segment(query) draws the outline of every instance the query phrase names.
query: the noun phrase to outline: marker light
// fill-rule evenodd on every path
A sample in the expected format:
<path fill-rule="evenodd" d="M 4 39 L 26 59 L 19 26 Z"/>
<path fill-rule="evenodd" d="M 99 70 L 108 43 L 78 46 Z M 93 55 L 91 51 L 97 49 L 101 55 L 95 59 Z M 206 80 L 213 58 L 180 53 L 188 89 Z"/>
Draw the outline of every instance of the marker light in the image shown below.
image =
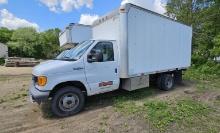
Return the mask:
<path fill-rule="evenodd" d="M 120 11 L 122 13 L 124 13 L 126 10 L 123 8 L 121 8 Z"/>
<path fill-rule="evenodd" d="M 47 77 L 43 76 L 39 76 L 38 78 L 37 76 L 37 84 L 40 86 L 45 86 L 47 82 Z"/>

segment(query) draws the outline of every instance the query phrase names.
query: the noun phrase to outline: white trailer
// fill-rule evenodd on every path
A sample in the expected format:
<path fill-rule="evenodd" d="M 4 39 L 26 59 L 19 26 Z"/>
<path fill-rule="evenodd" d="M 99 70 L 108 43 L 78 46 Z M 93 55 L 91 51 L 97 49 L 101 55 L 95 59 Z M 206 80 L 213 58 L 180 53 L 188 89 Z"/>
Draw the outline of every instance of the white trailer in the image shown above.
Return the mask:
<path fill-rule="evenodd" d="M 82 110 L 85 102 L 85 96 L 90 96 L 115 90 L 120 88 L 130 91 L 148 87 L 150 81 L 155 81 L 160 89 L 167 91 L 173 89 L 175 83 L 180 82 L 182 78 L 182 71 L 188 68 L 191 63 L 191 51 L 192 31 L 191 27 L 183 24 L 164 16 L 142 8 L 131 4 L 126 4 L 119 9 L 101 18 L 94 23 L 92 27 L 92 39 L 85 41 L 74 48 L 63 53 L 54 60 L 43 63 L 34 68 L 33 73 L 33 83 L 30 89 L 31 100 L 32 99 L 37 102 L 43 102 L 50 99 L 53 113 L 59 116 L 66 116 L 75 114 Z"/>
<path fill-rule="evenodd" d="M 59 39 L 60 43 L 60 46 L 64 48 L 71 48 L 84 41 L 88 40 L 92 38 L 92 30 L 91 26 L 87 25 L 85 25 L 72 23 L 68 25 L 64 31 L 60 33 Z"/>

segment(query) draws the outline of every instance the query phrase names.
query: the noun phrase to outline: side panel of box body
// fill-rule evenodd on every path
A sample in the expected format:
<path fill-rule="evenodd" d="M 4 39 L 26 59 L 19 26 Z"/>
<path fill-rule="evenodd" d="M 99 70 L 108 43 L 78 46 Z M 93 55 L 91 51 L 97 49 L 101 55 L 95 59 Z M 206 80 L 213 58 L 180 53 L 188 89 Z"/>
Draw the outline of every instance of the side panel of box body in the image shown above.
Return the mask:
<path fill-rule="evenodd" d="M 128 52 L 128 76 L 131 77 L 138 75 L 150 73 L 161 72 L 165 71 L 174 70 L 177 68 L 188 68 L 191 64 L 191 46 L 192 32 L 192 28 L 188 26 L 182 24 L 154 14 L 150 12 L 136 8 L 131 6 L 128 13 L 128 40 L 127 44 Z"/>

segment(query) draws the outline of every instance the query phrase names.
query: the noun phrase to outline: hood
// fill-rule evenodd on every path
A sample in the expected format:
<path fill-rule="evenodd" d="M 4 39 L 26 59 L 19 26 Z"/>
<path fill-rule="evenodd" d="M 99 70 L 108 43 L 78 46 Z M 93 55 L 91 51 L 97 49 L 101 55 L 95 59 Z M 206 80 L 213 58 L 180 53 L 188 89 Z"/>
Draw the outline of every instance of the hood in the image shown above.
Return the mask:
<path fill-rule="evenodd" d="M 39 76 L 41 75 L 45 76 L 55 74 L 61 73 L 65 73 L 73 71 L 74 65 L 77 64 L 77 63 L 73 61 L 69 61 L 55 60 L 51 60 L 44 62 L 40 64 L 33 68 L 33 75 Z"/>

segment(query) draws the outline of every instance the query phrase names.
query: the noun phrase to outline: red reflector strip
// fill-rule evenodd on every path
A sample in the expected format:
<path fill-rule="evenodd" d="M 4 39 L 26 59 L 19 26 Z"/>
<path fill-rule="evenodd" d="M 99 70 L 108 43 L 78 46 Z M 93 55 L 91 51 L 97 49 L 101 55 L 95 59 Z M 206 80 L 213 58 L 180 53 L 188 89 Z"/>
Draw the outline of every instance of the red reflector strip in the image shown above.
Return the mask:
<path fill-rule="evenodd" d="M 105 82 L 99 83 L 99 87 L 102 87 L 109 86 L 113 85 L 113 81 L 108 81 L 110 82 Z"/>

